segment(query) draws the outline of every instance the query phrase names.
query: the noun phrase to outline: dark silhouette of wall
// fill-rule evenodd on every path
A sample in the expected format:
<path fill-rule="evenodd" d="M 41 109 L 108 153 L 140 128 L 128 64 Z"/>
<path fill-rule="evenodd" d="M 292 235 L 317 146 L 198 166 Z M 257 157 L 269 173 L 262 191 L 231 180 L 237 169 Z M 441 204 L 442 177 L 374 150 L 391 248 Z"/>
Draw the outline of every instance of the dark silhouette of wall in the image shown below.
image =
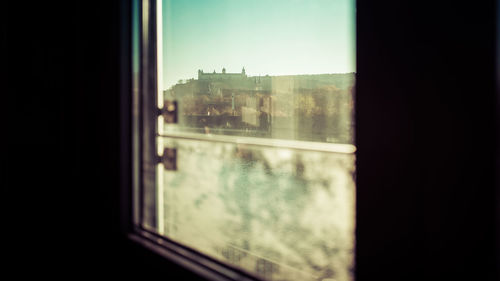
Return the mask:
<path fill-rule="evenodd" d="M 498 148 L 497 127 L 498 96 L 495 91 L 495 1 L 485 1 L 471 5 L 448 1 L 439 1 L 432 4 L 416 1 L 391 1 L 383 3 L 359 0 L 357 4 L 357 36 L 356 143 L 358 148 L 357 163 L 357 280 L 370 280 L 374 278 L 382 280 L 498 280 L 498 255 L 495 251 L 495 241 L 500 235 L 494 231 L 498 218 L 494 207 L 498 202 L 498 187 L 494 175 L 500 170 L 495 164 L 495 155 Z"/>

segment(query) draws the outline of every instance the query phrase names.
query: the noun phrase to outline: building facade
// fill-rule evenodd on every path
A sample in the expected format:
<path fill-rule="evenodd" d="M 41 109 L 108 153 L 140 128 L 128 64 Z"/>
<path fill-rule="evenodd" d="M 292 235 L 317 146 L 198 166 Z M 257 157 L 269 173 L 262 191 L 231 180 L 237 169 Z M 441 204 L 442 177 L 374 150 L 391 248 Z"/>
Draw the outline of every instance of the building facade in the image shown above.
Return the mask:
<path fill-rule="evenodd" d="M 245 71 L 245 68 L 243 68 L 241 73 L 226 73 L 226 69 L 224 68 L 223 68 L 221 73 L 216 73 L 215 70 L 211 73 L 204 73 L 203 70 L 198 70 L 198 80 L 236 80 L 248 78 Z"/>

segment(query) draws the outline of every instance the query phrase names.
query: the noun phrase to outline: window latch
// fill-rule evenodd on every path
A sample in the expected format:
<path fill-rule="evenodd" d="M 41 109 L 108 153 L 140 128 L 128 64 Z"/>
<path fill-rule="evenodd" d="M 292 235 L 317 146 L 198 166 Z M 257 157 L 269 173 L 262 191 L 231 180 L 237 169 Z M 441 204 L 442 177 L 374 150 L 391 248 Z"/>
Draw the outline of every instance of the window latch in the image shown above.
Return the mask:
<path fill-rule="evenodd" d="M 176 124 L 178 121 L 178 110 L 177 101 L 170 101 L 166 100 L 165 102 L 164 100 L 164 106 L 163 108 L 159 110 L 159 114 L 163 116 L 164 118 L 164 123 L 169 124 Z"/>
<path fill-rule="evenodd" d="M 163 164 L 165 170 L 176 171 L 177 169 L 177 149 L 173 148 L 164 148 L 164 150 L 162 156 L 159 156 L 159 162 Z"/>

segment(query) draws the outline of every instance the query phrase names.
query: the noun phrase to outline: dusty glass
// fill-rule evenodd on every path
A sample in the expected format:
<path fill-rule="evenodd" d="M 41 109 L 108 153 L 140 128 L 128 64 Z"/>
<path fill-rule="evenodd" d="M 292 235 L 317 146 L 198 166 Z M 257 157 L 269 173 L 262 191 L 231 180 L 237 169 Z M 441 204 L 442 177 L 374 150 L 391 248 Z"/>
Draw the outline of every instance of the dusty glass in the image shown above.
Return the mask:
<path fill-rule="evenodd" d="M 164 138 L 162 143 L 170 149 L 175 148 L 177 155 L 177 170 L 166 170 L 160 164 L 158 174 L 160 200 L 158 232 L 181 243 L 270 280 L 322 280 L 329 277 L 338 280 L 352 280 L 354 237 L 355 184 L 353 179 L 354 167 L 354 155 L 350 153 L 337 153 L 284 148 L 276 148 L 245 144 Z"/>

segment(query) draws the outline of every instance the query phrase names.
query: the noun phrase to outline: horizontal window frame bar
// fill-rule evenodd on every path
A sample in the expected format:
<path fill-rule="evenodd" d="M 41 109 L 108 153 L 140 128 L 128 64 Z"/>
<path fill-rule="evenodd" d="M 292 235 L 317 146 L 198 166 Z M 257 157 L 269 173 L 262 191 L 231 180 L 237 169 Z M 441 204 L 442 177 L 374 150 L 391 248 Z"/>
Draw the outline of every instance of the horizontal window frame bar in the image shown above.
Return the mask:
<path fill-rule="evenodd" d="M 221 280 L 259 281 L 263 281 L 251 273 L 244 270 L 225 263 L 221 261 L 217 261 L 184 245 L 180 244 L 165 237 L 144 229 L 137 227 L 134 232 L 128 234 L 128 238 L 133 241 L 158 254 L 168 260 L 188 270 L 193 272 L 206 279 L 216 281 Z"/>
<path fill-rule="evenodd" d="M 223 135 L 176 132 L 166 132 L 168 133 L 157 134 L 157 137 L 168 138 L 183 140 L 205 141 L 223 143 L 240 144 L 253 146 L 277 148 L 283 148 L 308 151 L 333 153 L 340 154 L 354 154 L 356 151 L 356 146 L 349 144 L 330 143 L 293 140 L 266 138 L 235 136 Z"/>

